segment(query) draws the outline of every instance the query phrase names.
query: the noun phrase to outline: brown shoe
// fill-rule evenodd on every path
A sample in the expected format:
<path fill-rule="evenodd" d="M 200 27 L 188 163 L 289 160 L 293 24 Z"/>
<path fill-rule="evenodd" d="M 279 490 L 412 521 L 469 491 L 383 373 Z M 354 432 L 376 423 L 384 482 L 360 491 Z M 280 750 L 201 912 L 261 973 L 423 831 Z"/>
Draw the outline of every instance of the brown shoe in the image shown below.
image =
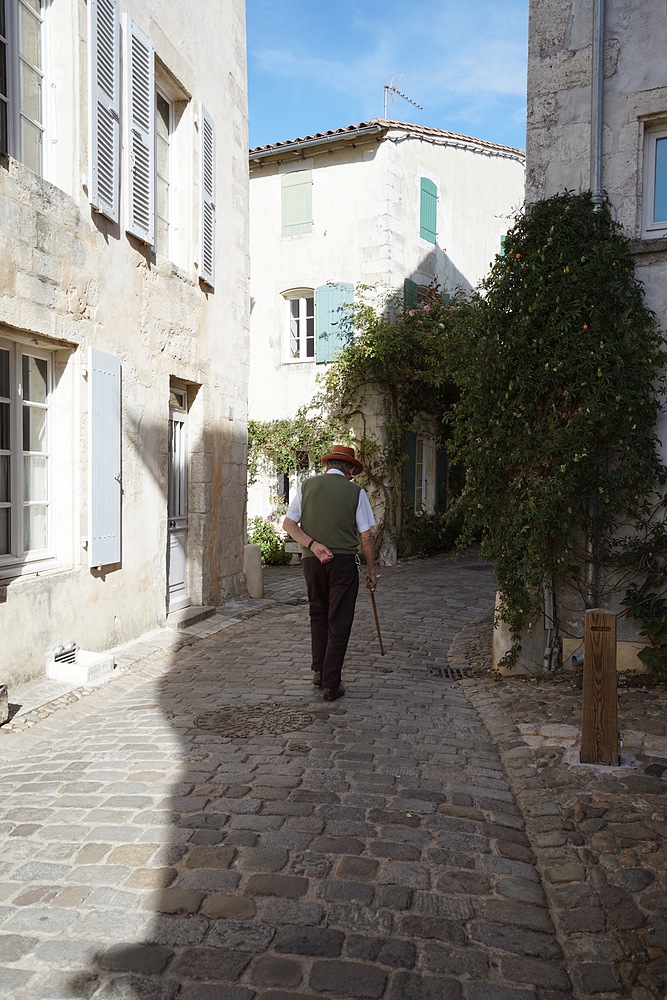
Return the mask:
<path fill-rule="evenodd" d="M 341 686 L 337 688 L 333 689 L 330 688 L 324 689 L 323 698 L 327 701 L 332 701 L 337 699 L 345 695 L 345 688 Z"/>
<path fill-rule="evenodd" d="M 322 687 L 322 676 L 321 672 L 313 671 L 312 674 L 312 681 L 313 685 L 318 687 Z"/>

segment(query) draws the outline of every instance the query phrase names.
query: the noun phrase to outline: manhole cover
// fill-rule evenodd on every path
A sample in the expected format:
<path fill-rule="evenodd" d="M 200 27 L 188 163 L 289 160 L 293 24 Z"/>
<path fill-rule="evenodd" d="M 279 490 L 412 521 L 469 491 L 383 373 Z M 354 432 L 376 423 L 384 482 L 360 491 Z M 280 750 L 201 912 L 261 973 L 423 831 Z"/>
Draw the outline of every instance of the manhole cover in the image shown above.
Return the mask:
<path fill-rule="evenodd" d="M 195 724 L 198 728 L 217 732 L 224 736 L 248 738 L 253 736 L 274 735 L 305 729 L 313 723 L 313 716 L 299 709 L 270 706 L 258 706 L 250 708 L 239 707 L 205 713 L 196 718 Z"/>

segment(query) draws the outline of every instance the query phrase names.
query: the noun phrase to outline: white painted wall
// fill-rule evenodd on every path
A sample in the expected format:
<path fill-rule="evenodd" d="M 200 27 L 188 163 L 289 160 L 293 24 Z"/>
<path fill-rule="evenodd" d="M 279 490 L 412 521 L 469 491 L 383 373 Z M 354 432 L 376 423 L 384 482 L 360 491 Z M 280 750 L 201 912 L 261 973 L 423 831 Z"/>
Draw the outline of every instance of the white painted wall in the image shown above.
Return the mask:
<path fill-rule="evenodd" d="M 217 0 L 207 5 L 205 25 L 190 3 L 161 0 L 121 0 L 121 6 L 151 38 L 171 86 L 183 99 L 174 140 L 178 156 L 174 164 L 176 242 L 168 260 L 141 246 L 123 230 L 93 212 L 88 204 L 87 19 L 84 0 L 65 0 L 49 8 L 50 81 L 56 84 L 47 114 L 49 155 L 44 180 L 11 158 L 0 171 L 0 338 L 37 344 L 52 353 L 60 373 L 54 395 L 55 434 L 52 494 L 56 520 L 53 559 L 39 574 L 0 571 L 0 683 L 41 674 L 48 649 L 71 637 L 84 648 L 101 650 L 136 636 L 165 620 L 167 531 L 166 500 L 170 378 L 188 384 L 190 400 L 190 591 L 194 603 L 215 603 L 243 589 L 248 347 L 247 91 L 245 57 L 245 4 L 240 0 Z M 90 571 L 82 543 L 88 525 L 88 390 L 84 369 L 91 345 L 120 357 L 123 371 L 123 540 L 121 565 Z M 200 140 L 199 117 L 202 103 L 216 123 L 217 242 L 215 291 L 198 281 Z"/>
<path fill-rule="evenodd" d="M 345 141 L 335 136 L 330 144 L 295 160 L 295 151 L 282 151 L 256 165 L 251 158 L 250 190 L 251 292 L 249 416 L 260 421 L 292 416 L 313 397 L 319 365 L 312 361 L 284 362 L 284 347 L 287 322 L 283 291 L 296 287 L 315 288 L 331 280 L 378 286 L 383 296 L 402 291 L 405 277 L 427 286 L 436 277 L 444 291 L 474 287 L 484 277 L 500 247 L 500 238 L 510 227 L 513 215 L 523 205 L 523 158 L 518 152 L 487 148 L 474 140 L 467 142 L 409 133 L 403 128 L 391 127 L 379 142 L 377 135 Z M 281 175 L 296 166 L 313 171 L 313 232 L 293 237 L 281 237 Z M 439 188 L 437 246 L 419 237 L 420 177 L 429 177 Z M 249 488 L 248 515 L 270 513 L 272 480 Z"/>

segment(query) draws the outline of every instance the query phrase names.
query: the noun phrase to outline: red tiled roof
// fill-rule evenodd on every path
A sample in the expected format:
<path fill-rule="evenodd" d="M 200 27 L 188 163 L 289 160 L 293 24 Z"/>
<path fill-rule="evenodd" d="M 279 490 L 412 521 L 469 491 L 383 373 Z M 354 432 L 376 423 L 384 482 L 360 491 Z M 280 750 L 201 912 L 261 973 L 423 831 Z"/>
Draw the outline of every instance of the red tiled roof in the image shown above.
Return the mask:
<path fill-rule="evenodd" d="M 524 154 L 523 150 L 446 130 L 396 121 L 376 118 L 369 121 L 347 126 L 342 128 L 320 132 L 302 137 L 256 147 L 249 150 L 250 154 L 276 152 L 294 146 L 319 140 L 343 138 L 347 135 L 375 127 L 380 131 L 401 130 L 417 135 L 434 138 L 448 139 L 454 142 L 473 143 L 478 147 L 520 155 Z"/>

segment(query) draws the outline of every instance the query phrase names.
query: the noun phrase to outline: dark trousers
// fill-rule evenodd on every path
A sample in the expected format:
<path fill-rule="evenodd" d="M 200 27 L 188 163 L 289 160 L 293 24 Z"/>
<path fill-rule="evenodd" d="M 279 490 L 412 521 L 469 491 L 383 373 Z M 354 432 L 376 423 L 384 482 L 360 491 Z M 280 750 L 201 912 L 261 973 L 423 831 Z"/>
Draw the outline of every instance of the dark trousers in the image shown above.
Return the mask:
<path fill-rule="evenodd" d="M 333 689 L 340 687 L 342 667 L 352 627 L 359 584 L 359 576 L 355 555 L 336 555 L 329 563 L 322 563 L 315 557 L 304 558 L 302 563 L 309 601 L 312 659 L 312 671 L 322 672 L 322 686 Z"/>

